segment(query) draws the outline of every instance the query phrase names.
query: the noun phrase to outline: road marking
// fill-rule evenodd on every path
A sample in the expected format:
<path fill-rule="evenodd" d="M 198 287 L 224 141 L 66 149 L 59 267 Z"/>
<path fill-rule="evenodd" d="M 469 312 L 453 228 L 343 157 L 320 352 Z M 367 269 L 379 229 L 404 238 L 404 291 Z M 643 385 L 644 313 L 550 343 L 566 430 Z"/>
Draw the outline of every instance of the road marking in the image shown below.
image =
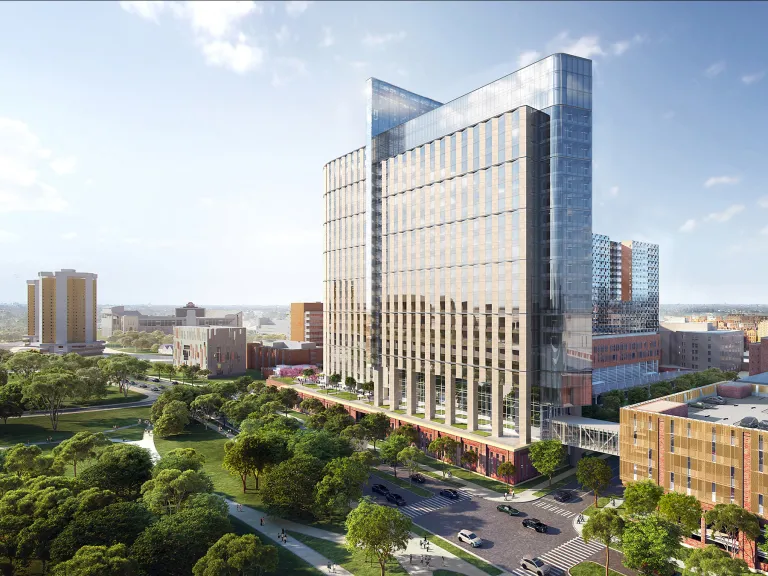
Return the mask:
<path fill-rule="evenodd" d="M 604 545 L 599 542 L 595 541 L 584 542 L 582 538 L 577 537 L 550 551 L 539 556 L 543 560 L 547 563 L 566 571 L 577 564 L 585 560 L 599 551 L 604 550 Z"/>
<path fill-rule="evenodd" d="M 413 518 L 433 512 L 440 509 L 445 508 L 459 502 L 471 500 L 470 494 L 462 490 L 457 490 L 459 497 L 456 501 L 439 495 L 433 497 L 402 508 L 401 511 L 408 517 Z"/>
<path fill-rule="evenodd" d="M 547 501 L 540 500 L 534 503 L 534 505 L 548 511 L 565 517 L 570 518 L 576 515 L 576 513 L 560 507 L 553 504 Z"/>

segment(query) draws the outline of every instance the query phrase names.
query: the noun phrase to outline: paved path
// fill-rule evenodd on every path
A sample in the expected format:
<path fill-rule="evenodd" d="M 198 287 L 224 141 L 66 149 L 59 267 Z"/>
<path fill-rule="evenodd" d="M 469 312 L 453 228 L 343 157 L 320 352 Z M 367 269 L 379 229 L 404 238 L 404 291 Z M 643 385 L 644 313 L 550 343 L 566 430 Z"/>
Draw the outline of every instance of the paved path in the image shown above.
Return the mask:
<path fill-rule="evenodd" d="M 152 432 L 149 430 L 145 430 L 142 440 L 125 442 L 127 444 L 131 444 L 139 446 L 146 449 L 150 454 L 153 463 L 158 462 L 161 458 L 161 456 L 157 450 L 155 446 Z"/>

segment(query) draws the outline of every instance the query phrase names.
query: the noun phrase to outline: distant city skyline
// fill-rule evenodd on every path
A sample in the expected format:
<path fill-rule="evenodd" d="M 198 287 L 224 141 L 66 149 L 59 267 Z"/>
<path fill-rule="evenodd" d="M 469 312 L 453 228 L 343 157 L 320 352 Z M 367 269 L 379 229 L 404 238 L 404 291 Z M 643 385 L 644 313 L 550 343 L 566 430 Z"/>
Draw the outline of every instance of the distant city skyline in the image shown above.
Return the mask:
<path fill-rule="evenodd" d="M 164 302 L 288 302 L 322 300 L 322 196 L 318 193 L 324 162 L 365 143 L 364 80 L 373 76 L 443 102 L 502 76 L 548 53 L 562 51 L 594 60 L 594 174 L 593 232 L 660 245 L 660 303 L 746 303 L 764 301 L 768 267 L 748 265 L 766 259 L 768 198 L 761 166 L 765 151 L 768 45 L 762 25 L 768 17 L 768 5 L 761 3 L 442 3 L 175 3 L 117 2 L 113 3 L 0 3 L 0 269 L 0 302 L 25 302 L 25 281 L 39 271 L 73 268 L 99 274 L 99 303 Z M 750 111 L 737 121 L 727 110 Z"/>

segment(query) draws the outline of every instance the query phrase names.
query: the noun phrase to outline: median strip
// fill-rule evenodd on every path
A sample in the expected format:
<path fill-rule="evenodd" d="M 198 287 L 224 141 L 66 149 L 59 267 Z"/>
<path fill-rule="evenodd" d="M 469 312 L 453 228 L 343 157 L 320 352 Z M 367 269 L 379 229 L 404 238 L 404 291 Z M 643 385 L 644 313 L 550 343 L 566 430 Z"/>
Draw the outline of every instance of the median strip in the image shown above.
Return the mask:
<path fill-rule="evenodd" d="M 420 496 L 427 497 L 432 497 L 433 493 L 425 489 L 413 485 L 409 482 L 380 470 L 372 470 L 371 474 L 396 485 L 402 488 L 410 491 Z"/>

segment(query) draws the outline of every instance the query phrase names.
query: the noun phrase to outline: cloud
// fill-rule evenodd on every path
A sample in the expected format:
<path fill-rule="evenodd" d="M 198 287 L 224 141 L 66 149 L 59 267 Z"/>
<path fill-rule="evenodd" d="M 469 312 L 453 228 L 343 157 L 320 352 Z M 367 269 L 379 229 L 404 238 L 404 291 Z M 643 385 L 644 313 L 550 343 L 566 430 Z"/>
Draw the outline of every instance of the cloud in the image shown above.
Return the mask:
<path fill-rule="evenodd" d="M 710 221 L 721 222 L 725 222 L 731 219 L 731 218 L 744 210 L 745 206 L 740 204 L 736 204 L 728 207 L 722 212 L 716 213 L 712 213 L 705 217 L 704 220 L 706 222 Z"/>
<path fill-rule="evenodd" d="M 518 57 L 518 66 L 521 68 L 525 67 L 541 58 L 541 53 L 535 50 L 524 50 Z"/>
<path fill-rule="evenodd" d="M 707 188 L 709 188 L 720 185 L 731 185 L 739 183 L 741 179 L 739 176 L 729 176 L 726 175 L 722 176 L 717 176 L 708 178 L 703 185 Z"/>
<path fill-rule="evenodd" d="M 68 232 L 61 235 L 61 239 L 66 240 L 70 240 L 74 239 L 78 237 L 78 233 L 76 232 Z"/>
<path fill-rule="evenodd" d="M 675 112 L 671 110 L 667 111 L 661 116 L 665 120 L 670 120 L 674 118 L 675 116 Z"/>
<path fill-rule="evenodd" d="M 76 158 L 70 156 L 65 158 L 58 158 L 52 161 L 50 164 L 51 169 L 55 172 L 60 175 L 70 174 L 74 173 L 77 161 L 76 162 Z"/>
<path fill-rule="evenodd" d="M 571 38 L 568 32 L 564 30 L 549 43 L 553 47 L 552 52 L 564 52 L 576 56 L 587 58 L 605 55 L 604 51 L 600 45 L 600 40 L 598 35 L 585 36 L 575 39 Z"/>
<path fill-rule="evenodd" d="M 20 236 L 12 232 L 0 229 L 0 244 L 6 244 L 15 243 L 20 240 Z"/>
<path fill-rule="evenodd" d="M 283 24 L 280 28 L 275 34 L 275 37 L 279 45 L 282 46 L 290 40 L 291 36 L 290 32 L 287 25 Z"/>
<path fill-rule="evenodd" d="M 614 197 L 618 196 L 619 192 L 619 187 L 617 186 L 612 186 L 609 191 L 609 195 L 612 197 Z"/>
<path fill-rule="evenodd" d="M 406 31 L 400 31 L 398 32 L 393 32 L 381 34 L 372 34 L 369 32 L 366 33 L 362 40 L 363 45 L 370 47 L 382 47 L 389 43 L 402 41 L 406 36 Z"/>
<path fill-rule="evenodd" d="M 44 160 L 50 156 L 50 151 L 44 148 L 36 134 L 23 122 L 7 118 L 0 117 L 0 213 L 41 211 L 58 212 L 64 210 L 68 204 L 55 188 L 39 179 L 39 170 L 44 168 Z"/>
<path fill-rule="evenodd" d="M 759 233 L 762 235 L 768 235 L 768 226 L 762 228 Z"/>
<path fill-rule="evenodd" d="M 321 47 L 329 47 L 335 44 L 335 38 L 331 28 L 327 26 L 323 26 L 323 36 L 321 41 L 319 45 Z"/>
<path fill-rule="evenodd" d="M 291 57 L 283 57 L 276 60 L 272 78 L 272 85 L 276 87 L 281 87 L 297 79 L 302 76 L 306 75 L 307 71 L 306 64 L 303 60 Z"/>
<path fill-rule="evenodd" d="M 678 229 L 682 232 L 690 232 L 694 230 L 697 224 L 695 219 L 689 219 Z"/>
<path fill-rule="evenodd" d="M 704 72 L 705 76 L 709 78 L 713 78 L 717 76 L 725 70 L 726 66 L 725 62 L 721 60 L 721 61 L 716 62 L 709 66 Z"/>
<path fill-rule="evenodd" d="M 264 54 L 263 50 L 251 44 L 245 35 L 241 34 L 236 43 L 224 40 L 217 40 L 205 43 L 202 48 L 207 64 L 227 68 L 237 73 L 244 74 L 259 67 L 262 63 L 264 58 Z"/>
<path fill-rule="evenodd" d="M 764 77 L 765 73 L 766 72 L 762 71 L 756 73 L 745 75 L 741 78 L 742 82 L 747 85 L 750 85 L 759 81 Z"/>
<path fill-rule="evenodd" d="M 297 17 L 304 13 L 309 7 L 314 2 L 310 1 L 303 1 L 296 0 L 292 1 L 287 1 L 285 4 L 285 10 L 288 15 L 293 17 Z"/>
<path fill-rule="evenodd" d="M 758 206 L 762 208 L 768 208 L 768 196 L 766 196 L 759 199 L 758 200 Z"/>
<path fill-rule="evenodd" d="M 127 12 L 137 15 L 147 20 L 157 23 L 159 23 L 159 15 L 164 11 L 166 2 L 160 1 L 121 1 L 119 3 L 121 8 Z"/>
<path fill-rule="evenodd" d="M 350 61 L 349 63 L 351 67 L 355 68 L 356 69 L 361 69 L 366 67 L 370 64 L 369 63 L 365 61 Z"/>
<path fill-rule="evenodd" d="M 616 55 L 621 55 L 629 49 L 630 45 L 630 41 L 625 40 L 614 43 L 611 47 L 611 51 Z"/>

